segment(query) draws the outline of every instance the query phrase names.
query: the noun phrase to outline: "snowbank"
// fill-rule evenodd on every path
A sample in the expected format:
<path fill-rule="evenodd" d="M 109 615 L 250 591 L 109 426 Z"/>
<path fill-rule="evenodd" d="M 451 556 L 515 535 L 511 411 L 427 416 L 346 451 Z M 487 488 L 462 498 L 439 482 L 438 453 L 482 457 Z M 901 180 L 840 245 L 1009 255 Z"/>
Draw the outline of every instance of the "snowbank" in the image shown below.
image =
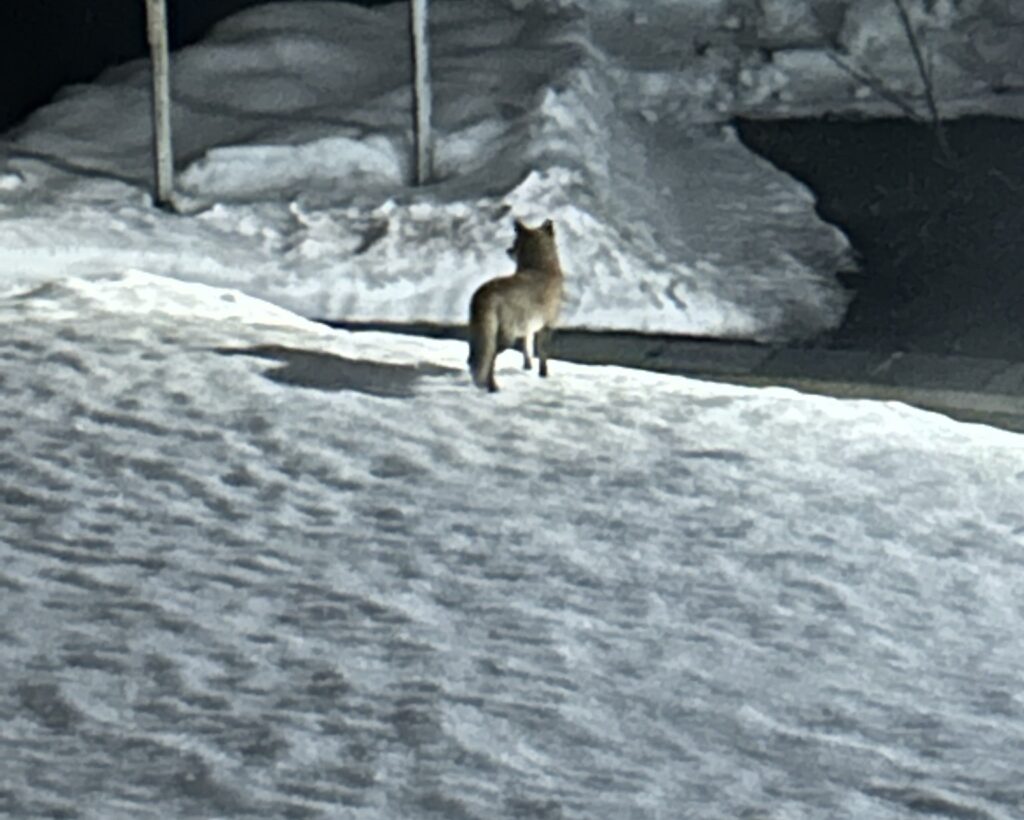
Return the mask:
<path fill-rule="evenodd" d="M 721 124 L 687 127 L 669 118 L 670 107 L 636 109 L 621 63 L 604 53 L 587 15 L 532 4 L 520 10 L 494 1 L 441 3 L 432 16 L 438 180 L 422 190 L 408 187 L 410 101 L 405 9 L 399 5 L 372 10 L 336 3 L 291 3 L 253 8 L 224 22 L 202 43 L 175 54 L 173 75 L 180 217 L 151 211 L 142 192 L 149 182 L 147 66 L 138 62 L 110 71 L 90 86 L 74 88 L 28 120 L 4 151 L 0 192 L 0 271 L 8 281 L 26 280 L 58 266 L 74 275 L 137 268 L 245 290 L 308 316 L 353 320 L 463 322 L 470 293 L 485 279 L 508 272 L 507 248 L 512 215 L 530 221 L 554 218 L 570 285 L 564 325 L 771 339 L 809 336 L 838 322 L 847 301 L 833 274 L 848 262 L 846 239 L 817 219 L 807 190 L 747 152 Z"/>

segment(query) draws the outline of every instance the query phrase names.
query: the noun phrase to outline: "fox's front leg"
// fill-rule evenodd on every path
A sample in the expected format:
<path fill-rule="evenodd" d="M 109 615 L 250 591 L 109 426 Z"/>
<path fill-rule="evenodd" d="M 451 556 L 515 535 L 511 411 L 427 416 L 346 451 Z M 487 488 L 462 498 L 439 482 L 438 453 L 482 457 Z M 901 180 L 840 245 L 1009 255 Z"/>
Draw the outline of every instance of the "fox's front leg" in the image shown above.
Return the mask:
<path fill-rule="evenodd" d="M 523 354 L 523 368 L 526 370 L 532 370 L 532 361 L 530 355 L 531 346 L 536 354 L 536 334 L 527 334 L 522 341 L 523 346 L 522 350 Z"/>

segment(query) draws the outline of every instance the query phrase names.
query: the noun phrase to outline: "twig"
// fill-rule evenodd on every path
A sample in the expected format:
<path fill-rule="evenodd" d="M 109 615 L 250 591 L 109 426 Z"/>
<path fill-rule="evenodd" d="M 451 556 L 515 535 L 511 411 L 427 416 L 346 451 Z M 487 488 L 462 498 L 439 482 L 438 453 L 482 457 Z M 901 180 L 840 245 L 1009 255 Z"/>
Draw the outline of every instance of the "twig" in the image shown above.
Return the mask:
<path fill-rule="evenodd" d="M 827 51 L 827 55 L 834 63 L 857 81 L 868 86 L 879 96 L 896 106 L 910 118 L 917 121 L 921 121 L 922 117 L 916 109 L 907 101 L 903 95 L 887 87 L 881 79 L 868 73 L 860 71 L 833 51 Z"/>
<path fill-rule="evenodd" d="M 1015 184 L 1007 175 L 998 169 L 993 168 L 988 170 L 989 175 L 1003 183 L 1011 192 L 1016 193 L 1024 192 L 1024 186 Z"/>
<path fill-rule="evenodd" d="M 941 151 L 947 159 L 953 160 L 954 156 L 946 136 L 934 91 L 934 86 L 929 68 L 926 62 L 920 45 L 919 38 L 913 26 L 903 0 L 892 0 L 897 10 L 905 33 L 911 48 L 923 86 L 926 104 L 930 113 L 932 125 Z"/>

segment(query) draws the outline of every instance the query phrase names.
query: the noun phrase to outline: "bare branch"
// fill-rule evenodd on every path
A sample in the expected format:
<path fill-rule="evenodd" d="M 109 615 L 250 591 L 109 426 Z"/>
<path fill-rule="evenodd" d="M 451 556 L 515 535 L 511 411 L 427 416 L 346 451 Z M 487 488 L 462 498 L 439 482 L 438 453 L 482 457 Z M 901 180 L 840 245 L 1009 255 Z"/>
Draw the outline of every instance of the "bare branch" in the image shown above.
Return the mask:
<path fill-rule="evenodd" d="M 948 158 L 952 158 L 953 154 L 947 140 L 934 91 L 934 85 L 931 72 L 925 60 L 918 35 L 913 25 L 903 0 L 892 0 L 897 10 L 914 58 L 922 82 L 926 104 L 928 108 L 936 138 L 943 153 Z"/>
<path fill-rule="evenodd" d="M 900 109 L 909 118 L 919 121 L 924 121 L 917 110 L 907 101 L 906 96 L 888 87 L 882 79 L 869 73 L 861 71 L 832 51 L 827 51 L 827 55 L 834 63 L 857 81 L 869 87 L 879 96 Z"/>

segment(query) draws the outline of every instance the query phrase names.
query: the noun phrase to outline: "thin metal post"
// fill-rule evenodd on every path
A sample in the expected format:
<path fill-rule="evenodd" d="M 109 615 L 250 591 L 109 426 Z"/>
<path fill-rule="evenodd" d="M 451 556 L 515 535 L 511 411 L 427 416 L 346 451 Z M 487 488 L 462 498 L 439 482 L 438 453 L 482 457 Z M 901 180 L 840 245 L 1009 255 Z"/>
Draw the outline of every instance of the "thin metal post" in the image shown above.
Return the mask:
<path fill-rule="evenodd" d="M 170 206 L 173 192 L 173 158 L 171 138 L 171 114 L 167 20 L 165 0 L 146 0 L 147 16 L 147 30 L 151 56 L 153 84 L 153 123 L 156 183 L 156 203 L 165 207 Z"/>
<path fill-rule="evenodd" d="M 410 19 L 412 35 L 414 81 L 414 111 L 415 167 L 415 181 L 417 185 L 422 185 L 429 181 L 433 173 L 433 148 L 431 128 L 432 103 L 431 95 L 427 27 L 427 0 L 410 0 Z"/>

